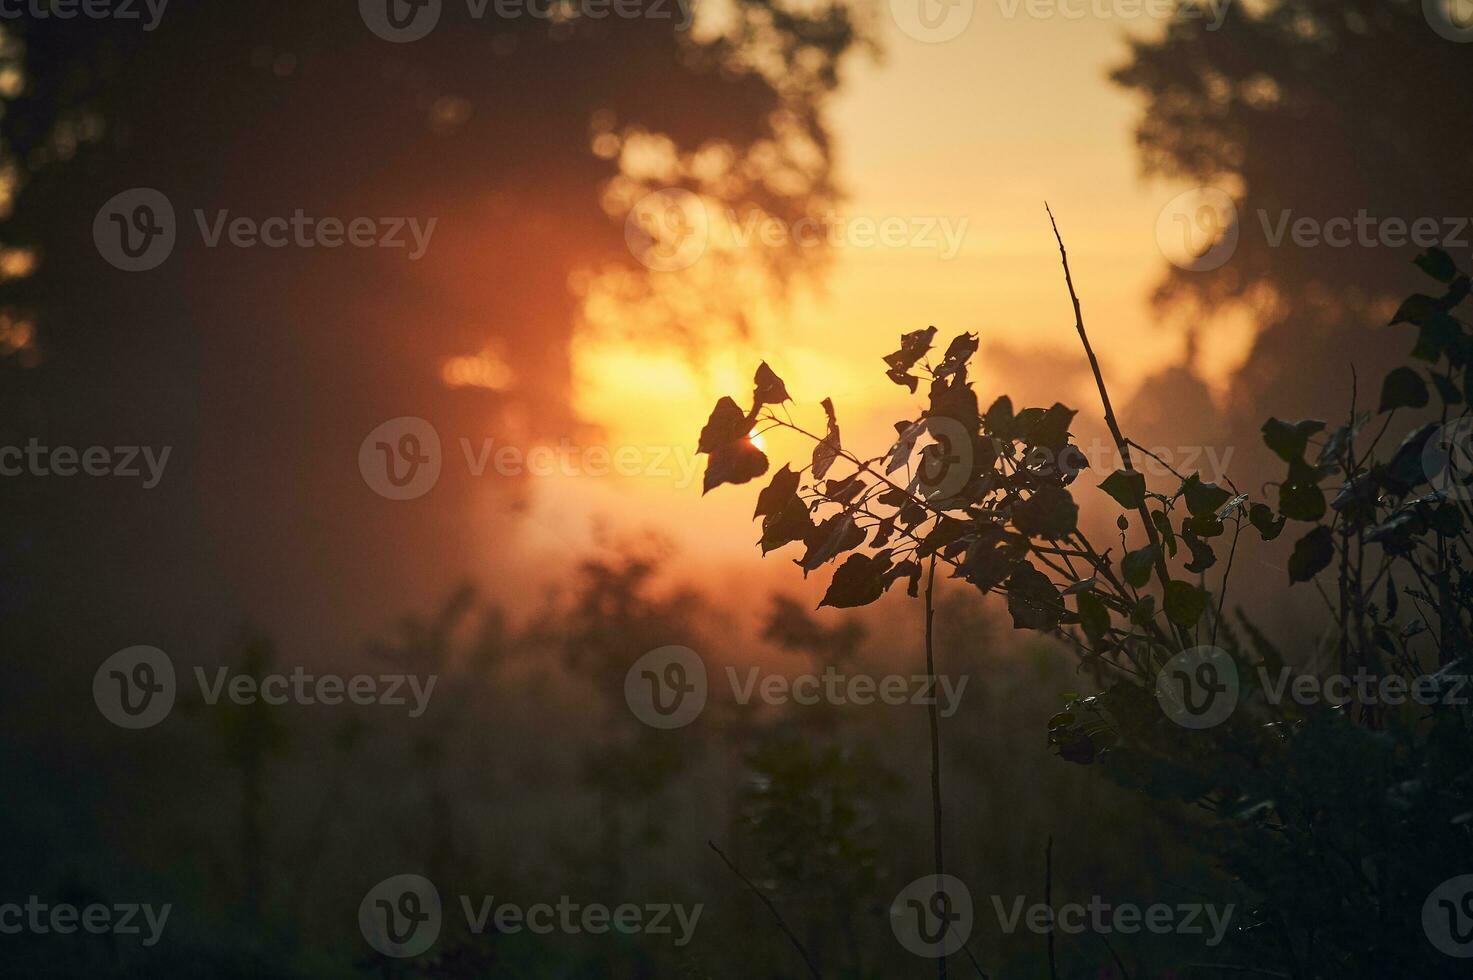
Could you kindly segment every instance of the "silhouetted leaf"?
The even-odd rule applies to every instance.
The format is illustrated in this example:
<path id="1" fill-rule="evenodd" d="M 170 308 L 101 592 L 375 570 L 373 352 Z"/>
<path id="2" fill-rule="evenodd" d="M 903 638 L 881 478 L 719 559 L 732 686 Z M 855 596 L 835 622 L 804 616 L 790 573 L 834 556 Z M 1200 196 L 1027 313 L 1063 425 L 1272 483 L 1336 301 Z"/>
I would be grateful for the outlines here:
<path id="1" fill-rule="evenodd" d="M 1452 380 L 1451 377 L 1437 372 L 1431 372 L 1431 376 L 1440 398 L 1446 405 L 1451 406 L 1462 404 L 1465 400 L 1464 394 Z"/>
<path id="2" fill-rule="evenodd" d="M 1289 580 L 1291 584 L 1308 581 L 1329 565 L 1334 556 L 1334 544 L 1332 530 L 1327 526 L 1317 526 L 1296 543 L 1288 563 Z"/>
<path id="3" fill-rule="evenodd" d="M 916 550 L 916 556 L 922 559 L 956 541 L 970 530 L 970 523 L 949 517 L 942 517 L 937 524 L 926 536 Z"/>
<path id="4" fill-rule="evenodd" d="M 796 493 L 799 483 L 799 475 L 791 470 L 786 463 L 772 478 L 769 483 L 759 494 L 753 517 L 778 514 L 789 501 L 796 498 Z"/>
<path id="5" fill-rule="evenodd" d="M 1446 354 L 1456 351 L 1463 338 L 1462 328 L 1454 318 L 1443 312 L 1435 312 L 1428 315 L 1418 322 L 1419 331 L 1418 339 L 1411 353 L 1412 357 L 1435 364 Z"/>
<path id="6" fill-rule="evenodd" d="M 975 354 L 979 346 L 979 338 L 975 334 L 965 333 L 955 337 L 949 345 L 941 363 L 934 370 L 935 376 L 944 377 L 962 370 L 971 357 Z"/>
<path id="7" fill-rule="evenodd" d="M 889 369 L 886 376 L 896 383 L 905 386 L 913 393 L 917 389 L 918 379 L 907 372 L 930 350 L 937 328 L 933 326 L 901 335 L 901 348 L 883 358 Z"/>
<path id="8" fill-rule="evenodd" d="M 1432 297 L 1421 294 L 1415 294 L 1404 301 L 1391 321 L 1391 325 L 1405 322 L 1420 323 L 1433 313 L 1440 312 L 1441 307 L 1438 301 Z"/>
<path id="9" fill-rule="evenodd" d="M 698 453 L 711 453 L 725 445 L 746 437 L 751 430 L 751 421 L 730 396 L 724 396 L 718 401 L 700 435 L 698 445 Z"/>
<path id="10" fill-rule="evenodd" d="M 1215 564 L 1217 560 L 1216 553 L 1209 544 L 1202 540 L 1194 525 L 1194 520 L 1183 521 L 1182 532 L 1183 539 L 1192 554 L 1192 560 L 1184 565 L 1185 570 L 1193 574 L 1200 574 Z"/>
<path id="11" fill-rule="evenodd" d="M 1043 485 L 1030 498 L 1015 505 L 1013 512 L 1013 523 L 1018 531 L 1030 537 L 1060 538 L 1072 532 L 1077 524 L 1078 508 L 1068 490 L 1050 485 Z"/>
<path id="12" fill-rule="evenodd" d="M 1398 367 L 1388 374 L 1383 383 L 1378 413 L 1383 413 L 1400 408 L 1421 408 L 1429 403 L 1429 392 L 1426 384 L 1418 372 L 1408 367 Z"/>
<path id="13" fill-rule="evenodd" d="M 1154 545 L 1147 546 L 1127 553 L 1122 560 L 1121 565 L 1122 574 L 1127 584 L 1135 588 L 1141 588 L 1148 582 L 1158 553 Z"/>
<path id="14" fill-rule="evenodd" d="M 821 402 L 827 417 L 828 430 L 825 438 L 815 445 L 812 457 L 812 474 L 814 479 L 822 479 L 840 454 L 841 450 L 840 435 L 832 399 L 826 398 Z"/>
<path id="15" fill-rule="evenodd" d="M 1091 592 L 1083 592 L 1078 594 L 1076 601 L 1081 627 L 1090 640 L 1097 641 L 1107 635 L 1110 627 L 1110 616 L 1107 608 L 1098 596 Z"/>
<path id="16" fill-rule="evenodd" d="M 792 495 L 784 503 L 777 513 L 763 516 L 762 535 L 759 542 L 764 555 L 773 550 L 789 543 L 805 540 L 815 527 L 808 510 L 796 495 Z"/>
<path id="17" fill-rule="evenodd" d="M 1286 518 L 1303 521 L 1317 521 L 1326 512 L 1326 498 L 1317 483 L 1315 471 L 1302 461 L 1290 465 L 1289 475 L 1279 488 L 1279 512 Z"/>
<path id="18" fill-rule="evenodd" d="M 799 563 L 805 571 L 810 571 L 831 560 L 842 552 L 851 550 L 861 545 L 865 539 L 864 531 L 857 526 L 851 514 L 836 514 L 814 527 L 804 539 L 807 551 Z"/>
<path id="19" fill-rule="evenodd" d="M 1325 423 L 1318 420 L 1308 419 L 1293 423 L 1288 423 L 1272 417 L 1262 426 L 1263 437 L 1267 446 L 1286 462 L 1302 460 L 1310 437 L 1326 428 Z"/>
<path id="20" fill-rule="evenodd" d="M 1146 595 L 1139 600 L 1131 611 L 1130 619 L 1133 625 L 1148 626 L 1153 620 L 1155 615 L 1156 599 L 1154 595 Z"/>
<path id="21" fill-rule="evenodd" d="M 984 420 L 986 432 L 991 435 L 1006 441 L 1011 441 L 1013 437 L 1013 429 L 1014 415 L 1012 403 L 1008 396 L 1004 395 L 996 399 L 987 411 Z"/>
<path id="22" fill-rule="evenodd" d="M 754 409 L 766 404 L 778 404 L 791 400 L 784 383 L 769 367 L 765 361 L 760 363 L 754 378 Z"/>
<path id="23" fill-rule="evenodd" d="M 1215 517 L 1216 512 L 1232 497 L 1231 492 L 1212 483 L 1203 483 L 1198 473 L 1194 473 L 1183 482 L 1180 492 L 1184 497 L 1188 512 L 1195 517 L 1204 515 Z"/>
<path id="24" fill-rule="evenodd" d="M 1252 524 L 1260 533 L 1262 540 L 1267 541 L 1275 540 L 1281 533 L 1286 523 L 1286 519 L 1280 516 L 1276 516 L 1273 510 L 1264 503 L 1255 503 L 1250 507 L 1249 519 Z"/>
<path id="25" fill-rule="evenodd" d="M 1057 589 L 1046 575 L 1024 561 L 1006 581 L 1008 596 L 1007 603 L 1015 629 L 1051 630 L 1059 625 L 1063 610 L 1061 598 Z"/>
<path id="26" fill-rule="evenodd" d="M 1159 533 L 1166 548 L 1168 557 L 1174 559 L 1178 551 L 1176 536 L 1171 526 L 1168 515 L 1163 511 L 1151 511 L 1150 516 L 1153 524 Z"/>
<path id="27" fill-rule="evenodd" d="M 886 578 L 891 569 L 891 551 L 883 550 L 871 556 L 863 554 L 850 555 L 836 570 L 832 580 L 818 607 L 852 608 L 866 605 L 880 598 L 893 577 Z"/>
<path id="28" fill-rule="evenodd" d="M 1172 622 L 1189 629 L 1195 627 L 1205 611 L 1209 595 L 1200 588 L 1188 582 L 1180 580 L 1173 580 L 1167 584 L 1164 595 L 1164 610 L 1167 616 Z"/>
<path id="29" fill-rule="evenodd" d="M 1077 412 L 1059 403 L 1055 403 L 1035 422 L 1018 434 L 1027 444 L 1061 451 L 1068 442 L 1069 427 Z"/>
<path id="30" fill-rule="evenodd" d="M 738 440 L 719 447 L 711 452 L 703 483 L 703 495 L 715 487 L 724 483 L 743 484 L 765 473 L 768 467 L 768 458 L 753 445 L 750 439 L 744 436 Z"/>
<path id="31" fill-rule="evenodd" d="M 1098 486 L 1109 494 L 1120 506 L 1134 511 L 1144 503 L 1146 487 L 1144 475 L 1138 472 L 1120 469 L 1114 472 Z"/>
<path id="32" fill-rule="evenodd" d="M 1443 283 L 1451 283 L 1457 274 L 1456 263 L 1442 248 L 1432 247 L 1417 258 L 1414 263 L 1430 276 Z"/>

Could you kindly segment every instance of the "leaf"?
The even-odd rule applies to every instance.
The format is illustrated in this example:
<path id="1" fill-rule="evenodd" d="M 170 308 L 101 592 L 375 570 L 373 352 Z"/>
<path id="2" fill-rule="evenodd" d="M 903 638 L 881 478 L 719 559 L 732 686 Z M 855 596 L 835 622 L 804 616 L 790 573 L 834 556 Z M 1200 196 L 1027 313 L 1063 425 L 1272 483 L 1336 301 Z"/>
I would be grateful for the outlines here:
<path id="1" fill-rule="evenodd" d="M 842 552 L 852 550 L 862 544 L 865 538 L 865 532 L 857 526 L 851 514 L 835 514 L 815 527 L 804 539 L 807 549 L 803 558 L 798 562 L 805 571 L 810 571 L 833 559 Z"/>
<path id="2" fill-rule="evenodd" d="M 914 449 L 915 442 L 926 429 L 925 420 L 912 423 L 896 423 L 898 438 L 887 453 L 885 470 L 887 474 L 895 472 L 907 463 Z"/>
<path id="3" fill-rule="evenodd" d="M 1097 586 L 1098 580 L 1098 576 L 1091 576 L 1088 578 L 1074 583 L 1063 590 L 1063 594 L 1067 596 L 1089 591 L 1093 589 Z"/>
<path id="4" fill-rule="evenodd" d="M 779 514 L 789 501 L 796 499 L 796 493 L 799 483 L 799 475 L 791 470 L 786 463 L 772 478 L 769 483 L 759 494 L 753 518 Z"/>
<path id="5" fill-rule="evenodd" d="M 1276 517 L 1272 509 L 1263 503 L 1255 503 L 1250 507 L 1249 516 L 1250 522 L 1259 531 L 1263 541 L 1271 541 L 1276 539 L 1282 531 L 1286 523 L 1286 517 Z"/>
<path id="6" fill-rule="evenodd" d="M 722 483 L 743 484 L 767 472 L 769 462 L 766 456 L 754 446 L 749 438 L 744 436 L 738 440 L 720 447 L 711 452 L 703 482 L 703 495 Z"/>
<path id="7" fill-rule="evenodd" d="M 1027 427 L 1027 431 L 1019 434 L 1028 444 L 1060 451 L 1067 445 L 1070 425 L 1077 412 L 1059 403 L 1054 403 L 1037 422 Z"/>
<path id="8" fill-rule="evenodd" d="M 970 530 L 970 523 L 949 517 L 943 516 L 920 544 L 915 553 L 917 558 L 924 558 L 956 541 Z"/>
<path id="9" fill-rule="evenodd" d="M 1315 472 L 1305 464 L 1299 462 L 1298 467 L 1291 465 L 1289 477 L 1279 486 L 1279 512 L 1286 518 L 1304 521 L 1317 521 L 1326 512 L 1326 498 L 1315 480 Z"/>
<path id="10" fill-rule="evenodd" d="M 1248 495 L 1240 493 L 1227 502 L 1222 508 L 1220 508 L 1215 516 L 1218 522 L 1222 522 L 1239 511 L 1248 499 Z"/>
<path id="11" fill-rule="evenodd" d="M 1012 433 L 1014 418 L 1013 406 L 1009 397 L 1004 395 L 996 399 L 988 409 L 983 420 L 987 433 L 1010 442 L 1013 437 Z"/>
<path id="12" fill-rule="evenodd" d="M 1059 592 L 1047 576 L 1024 561 L 1006 581 L 1008 594 L 1007 603 L 1015 629 L 1052 630 L 1058 626 L 1063 610 Z"/>
<path id="13" fill-rule="evenodd" d="M 955 337 L 948 346 L 941 363 L 935 370 L 935 376 L 944 377 L 964 369 L 967 363 L 979 348 L 979 339 L 976 334 L 964 333 Z"/>
<path id="14" fill-rule="evenodd" d="M 1019 532 L 1029 537 L 1060 538 L 1072 532 L 1077 525 L 1078 508 L 1068 490 L 1045 483 L 1028 499 L 1017 504 L 1013 511 L 1013 524 Z"/>
<path id="15" fill-rule="evenodd" d="M 1334 546 L 1333 535 L 1329 527 L 1321 525 L 1315 528 L 1297 542 L 1288 563 L 1290 583 L 1310 581 L 1321 571 L 1328 567 L 1334 556 Z"/>
<path id="16" fill-rule="evenodd" d="M 1421 294 L 1415 294 L 1404 301 L 1389 324 L 1394 325 L 1404 322 L 1419 324 L 1430 315 L 1441 311 L 1439 302 L 1432 297 Z"/>
<path id="17" fill-rule="evenodd" d="M 818 607 L 852 608 L 866 605 L 880 598 L 893 578 L 886 576 L 892 566 L 890 550 L 883 550 L 872 556 L 861 554 L 850 555 L 838 568 Z"/>
<path id="18" fill-rule="evenodd" d="M 826 437 L 814 447 L 812 459 L 812 474 L 815 479 L 822 479 L 841 453 L 840 435 L 833 404 L 831 398 L 824 398 L 822 405 L 826 413 L 828 427 Z"/>
<path id="19" fill-rule="evenodd" d="M 1383 413 L 1401 408 L 1424 408 L 1429 402 L 1429 391 L 1427 385 L 1418 372 L 1411 368 L 1403 366 L 1395 369 L 1388 374 L 1383 382 L 1378 413 Z"/>
<path id="20" fill-rule="evenodd" d="M 1431 277 L 1443 283 L 1451 283 L 1458 273 L 1454 260 L 1442 248 L 1432 247 L 1417 258 L 1414 263 Z"/>
<path id="21" fill-rule="evenodd" d="M 1432 371 L 1431 376 L 1440 397 L 1446 406 L 1452 406 L 1461 404 L 1465 401 L 1464 394 L 1452 380 L 1450 376 Z M 1467 372 L 1465 377 L 1473 373 Z"/>
<path id="22" fill-rule="evenodd" d="M 1214 565 L 1217 560 L 1217 555 L 1210 545 L 1200 538 L 1191 519 L 1183 522 L 1182 533 L 1183 539 L 1192 554 L 1192 560 L 1184 565 L 1185 570 L 1193 574 L 1201 574 Z"/>
<path id="23" fill-rule="evenodd" d="M 1205 611 L 1209 595 L 1202 589 L 1188 582 L 1180 580 L 1173 580 L 1167 584 L 1164 595 L 1164 610 L 1168 619 L 1181 626 L 1189 629 L 1195 627 Z"/>
<path id="24" fill-rule="evenodd" d="M 883 358 L 889 369 L 886 376 L 894 382 L 904 386 L 914 393 L 918 384 L 918 379 L 907 372 L 930 350 L 937 329 L 934 325 L 923 329 L 904 334 L 900 338 L 901 348 Z"/>
<path id="25" fill-rule="evenodd" d="M 1199 473 L 1194 473 L 1184 481 L 1179 493 L 1184 496 L 1188 512 L 1195 517 L 1206 516 L 1215 516 L 1216 512 L 1232 497 L 1231 492 L 1212 483 L 1202 483 Z"/>
<path id="26" fill-rule="evenodd" d="M 815 527 L 808 510 L 797 496 L 793 494 L 777 513 L 763 516 L 762 533 L 759 543 L 764 555 L 775 549 L 796 541 L 803 541 L 814 531 Z"/>
<path id="27" fill-rule="evenodd" d="M 1156 528 L 1167 548 L 1168 557 L 1174 559 L 1178 551 L 1176 536 L 1171 526 L 1168 515 L 1163 511 L 1151 511 L 1150 516 L 1153 524 Z"/>
<path id="28" fill-rule="evenodd" d="M 718 401 L 700 434 L 697 453 L 711 453 L 725 445 L 736 441 L 748 435 L 752 423 L 730 396 L 724 396 Z"/>
<path id="29" fill-rule="evenodd" d="M 1154 620 L 1156 599 L 1154 595 L 1145 595 L 1132 609 L 1130 617 L 1132 624 L 1140 626 L 1147 626 Z"/>
<path id="30" fill-rule="evenodd" d="M 1148 582 L 1158 553 L 1155 545 L 1149 545 L 1143 548 L 1127 553 L 1122 560 L 1121 564 L 1122 574 L 1128 584 L 1134 588 L 1141 588 Z"/>
<path id="31" fill-rule="evenodd" d="M 1131 510 L 1137 509 L 1144 504 L 1146 487 L 1145 478 L 1142 473 L 1122 469 L 1114 472 L 1098 486 L 1110 495 L 1121 507 Z"/>
<path id="32" fill-rule="evenodd" d="M 1091 592 L 1083 592 L 1077 595 L 1076 603 L 1081 626 L 1087 637 L 1093 641 L 1098 641 L 1108 634 L 1110 627 L 1110 616 L 1107 608 L 1099 597 Z"/>
<path id="33" fill-rule="evenodd" d="M 1412 357 L 1432 363 L 1437 363 L 1445 353 L 1456 350 L 1463 339 L 1462 329 L 1457 320 L 1445 313 L 1438 311 L 1428 315 L 1418 322 L 1419 332 L 1418 339 L 1411 353 Z"/>
<path id="34" fill-rule="evenodd" d="M 1267 446 L 1286 462 L 1302 460 L 1309 438 L 1326 427 L 1324 422 L 1311 419 L 1290 423 L 1271 417 L 1262 427 L 1263 438 Z"/>
<path id="35" fill-rule="evenodd" d="M 784 383 L 770 368 L 765 361 L 760 363 L 754 378 L 754 409 L 766 404 L 779 404 L 791 400 Z"/>

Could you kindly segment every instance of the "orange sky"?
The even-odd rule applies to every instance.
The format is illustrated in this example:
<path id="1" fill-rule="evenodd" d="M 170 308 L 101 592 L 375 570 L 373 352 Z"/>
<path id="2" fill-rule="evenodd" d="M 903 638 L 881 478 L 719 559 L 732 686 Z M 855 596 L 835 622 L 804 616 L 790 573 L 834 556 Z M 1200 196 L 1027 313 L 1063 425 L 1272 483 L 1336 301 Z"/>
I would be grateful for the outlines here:
<path id="1" fill-rule="evenodd" d="M 1048 199 L 1061 223 L 1093 338 L 1120 399 L 1146 373 L 1180 358 L 1181 337 L 1154 324 L 1148 296 L 1167 266 L 1155 238 L 1162 206 L 1185 188 L 1141 178 L 1131 132 L 1138 107 L 1105 77 L 1125 56 L 1125 33 L 1161 30 L 1150 20 L 1033 18 L 1007 0 L 979 0 L 961 36 L 943 43 L 922 43 L 901 32 L 886 8 L 880 15 L 884 60 L 855 57 L 830 115 L 840 180 L 851 197 L 842 214 L 850 218 L 938 219 L 966 232 L 954 258 L 938 247 L 837 246 L 822 296 L 805 291 L 784 311 L 752 304 L 757 327 L 750 343 L 723 345 L 691 363 L 687 351 L 627 342 L 583 342 L 574 350 L 579 414 L 608 428 L 608 445 L 674 446 L 687 455 L 712 404 L 722 393 L 749 399 L 752 370 L 764 358 L 786 379 L 800 417 L 821 428 L 820 398 L 833 396 L 848 445 L 879 453 L 890 424 L 920 403 L 884 379 L 880 356 L 895 348 L 899 333 L 936 324 L 942 340 L 965 329 L 982 334 L 980 400 L 996 396 L 985 368 L 989 344 L 1076 350 L 1077 339 L 1042 201 Z M 539 481 L 528 535 L 551 542 L 582 539 L 581 530 L 545 516 L 572 510 L 614 516 L 616 524 L 660 526 L 690 549 L 757 564 L 751 512 L 757 488 L 722 488 L 702 500 L 698 483 L 686 486 L 671 463 L 672 474 L 629 478 L 550 478 Z M 1245 352 L 1246 331 L 1226 326 L 1204 333 L 1203 358 L 1219 379 Z M 774 467 L 809 450 L 780 442 L 773 446 Z M 1060 390 L 1056 396 L 1094 414 L 1099 407 L 1076 391 Z"/>

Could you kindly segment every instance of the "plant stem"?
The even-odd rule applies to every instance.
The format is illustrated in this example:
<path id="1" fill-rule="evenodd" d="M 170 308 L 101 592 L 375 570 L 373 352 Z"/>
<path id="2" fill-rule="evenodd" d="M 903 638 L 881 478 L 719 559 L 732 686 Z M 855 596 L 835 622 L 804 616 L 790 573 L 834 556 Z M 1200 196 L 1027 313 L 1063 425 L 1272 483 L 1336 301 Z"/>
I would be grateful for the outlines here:
<path id="1" fill-rule="evenodd" d="M 1059 247 L 1065 277 L 1075 316 L 1075 325 L 1092 371 L 1102 403 L 1104 419 L 1116 444 L 1125 471 L 1134 472 L 1129 441 L 1125 438 L 1116 419 L 1099 363 L 1088 337 L 1083 321 L 1081 304 L 1073 283 L 1066 250 L 1051 209 L 1045 204 Z M 1137 509 L 1147 537 L 1155 552 L 1155 570 L 1164 591 L 1171 581 L 1164 551 L 1146 505 L 1143 501 Z M 1185 649 L 1192 644 L 1183 629 L 1177 627 L 1178 640 Z"/>
<path id="2" fill-rule="evenodd" d="M 935 670 L 933 633 L 934 613 L 933 593 L 936 556 L 933 552 L 930 558 L 925 595 L 925 646 L 928 689 L 931 693 L 928 707 L 931 761 L 931 787 L 933 826 L 934 863 L 938 888 L 941 887 L 944 867 L 938 699 L 935 695 L 937 679 Z M 946 956 L 937 959 L 939 980 L 946 980 L 947 974 Z"/>
<path id="3" fill-rule="evenodd" d="M 822 980 L 820 972 L 806 949 L 789 927 L 776 907 L 766 895 L 738 869 L 712 841 L 708 841 L 708 845 L 721 859 L 732 872 L 762 901 L 776 921 L 778 926 L 801 956 L 814 980 Z"/>

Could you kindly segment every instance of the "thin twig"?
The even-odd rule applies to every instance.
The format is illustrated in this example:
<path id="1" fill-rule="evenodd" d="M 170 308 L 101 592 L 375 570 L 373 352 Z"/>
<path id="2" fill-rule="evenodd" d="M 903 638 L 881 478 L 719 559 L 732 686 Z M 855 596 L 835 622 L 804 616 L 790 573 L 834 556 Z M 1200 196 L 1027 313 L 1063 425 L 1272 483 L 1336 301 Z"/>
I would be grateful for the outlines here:
<path id="1" fill-rule="evenodd" d="M 708 840 L 708 845 L 737 877 L 759 898 L 772 914 L 778 926 L 801 956 L 814 980 L 822 980 L 822 975 L 806 949 L 786 923 L 781 914 L 770 899 L 733 864 L 714 842 Z"/>
<path id="2" fill-rule="evenodd" d="M 939 888 L 944 872 L 944 862 L 941 785 L 938 698 L 932 696 L 929 700 L 928 711 L 930 734 L 931 769 L 930 775 L 933 822 L 934 864 Z M 936 557 L 934 551 L 930 557 L 925 595 L 925 648 L 928 689 L 934 693 L 937 680 L 935 671 L 933 633 L 934 611 L 933 594 Z M 947 958 L 944 954 L 937 959 L 939 980 L 947 980 Z"/>
<path id="3" fill-rule="evenodd" d="M 1123 470 L 1134 473 L 1129 441 L 1125 437 L 1116 419 L 1099 363 L 1088 337 L 1082 318 L 1082 307 L 1073 283 L 1066 250 L 1054 216 L 1046 203 L 1046 209 L 1059 246 L 1065 277 L 1075 316 L 1075 325 L 1092 371 L 1102 403 L 1104 418 L 1121 456 Z M 1156 572 L 1164 590 L 1171 582 L 1164 551 L 1144 500 L 1137 509 L 1149 542 L 1153 546 Z M 1178 628 L 1178 638 L 1184 647 L 1191 645 L 1184 631 Z"/>
<path id="4" fill-rule="evenodd" d="M 1050 980 L 1057 980 L 1057 971 L 1055 955 L 1055 934 L 1052 911 L 1052 850 L 1053 840 L 1051 834 L 1047 842 L 1045 854 L 1046 864 L 1045 897 L 1045 904 L 1050 911 L 1049 929 L 1047 935 L 1047 946 Z"/>

